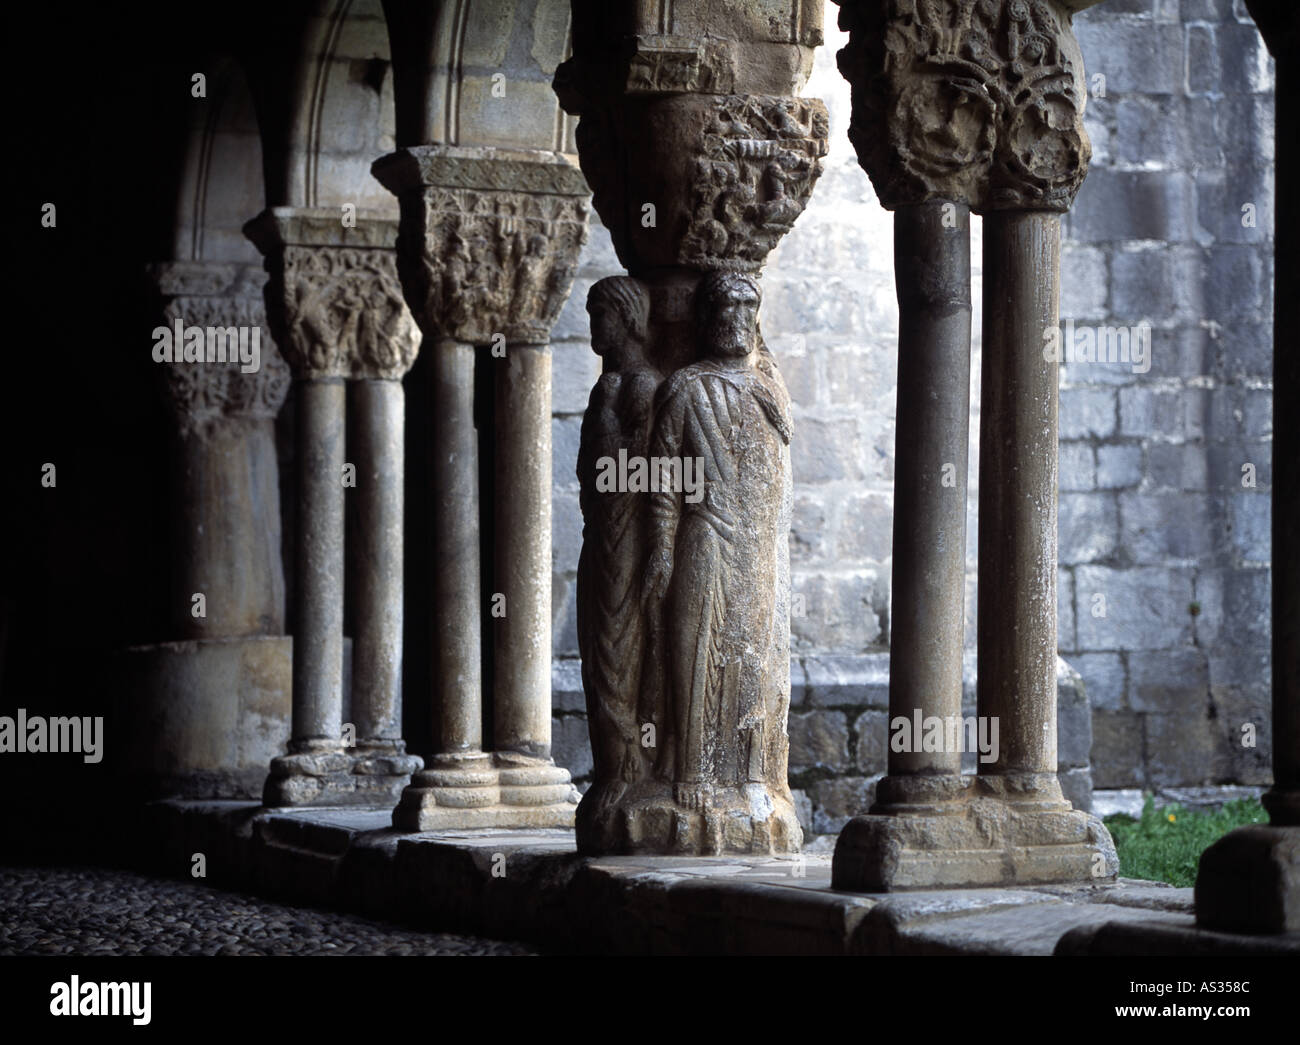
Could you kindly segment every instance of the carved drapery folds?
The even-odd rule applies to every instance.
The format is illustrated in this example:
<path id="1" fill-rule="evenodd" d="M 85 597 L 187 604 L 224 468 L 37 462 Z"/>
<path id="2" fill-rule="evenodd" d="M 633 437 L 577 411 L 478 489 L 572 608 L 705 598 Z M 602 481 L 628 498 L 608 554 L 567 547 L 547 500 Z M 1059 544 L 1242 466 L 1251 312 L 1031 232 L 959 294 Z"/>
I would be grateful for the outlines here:
<path id="1" fill-rule="evenodd" d="M 968 203 L 975 211 L 1027 208 L 1066 211 L 1085 177 L 1091 150 L 1081 119 L 1086 97 L 1082 60 L 1065 11 L 1060 6 L 1041 0 L 842 0 L 840 22 L 851 34 L 851 43 L 839 53 L 840 69 L 853 86 L 853 116 L 849 134 L 884 206 L 940 199 Z"/>
<path id="2" fill-rule="evenodd" d="M 413 363 L 419 346 L 419 333 L 402 297 L 393 244 L 396 223 L 391 219 L 357 216 L 354 225 L 345 225 L 339 212 L 272 209 L 250 223 L 245 231 L 264 253 L 269 277 L 265 287 L 266 314 L 295 376 L 303 378 L 400 379 Z"/>
<path id="3" fill-rule="evenodd" d="M 796 97 L 820 38 L 819 5 L 782 2 L 754 5 L 617 4 L 577 33 L 581 2 L 575 3 L 575 56 L 556 73 L 556 89 L 566 109 L 582 117 L 576 133 L 583 170 L 627 275 L 597 282 L 589 295 L 593 347 L 605 363 L 584 417 L 578 467 L 585 532 L 578 573 L 578 629 L 596 777 L 578 810 L 578 845 L 586 852 L 796 852 L 802 839 L 788 785 L 790 441 L 793 433 L 788 394 L 759 330 L 760 274 L 769 253 L 803 211 L 827 152 L 828 120 L 821 101 Z"/>

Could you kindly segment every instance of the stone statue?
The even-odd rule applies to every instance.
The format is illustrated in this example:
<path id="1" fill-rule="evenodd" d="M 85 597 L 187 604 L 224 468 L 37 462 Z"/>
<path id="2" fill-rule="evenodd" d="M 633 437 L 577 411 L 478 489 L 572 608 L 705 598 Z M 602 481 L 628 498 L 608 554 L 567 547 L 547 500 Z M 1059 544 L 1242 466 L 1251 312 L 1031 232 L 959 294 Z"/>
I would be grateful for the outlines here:
<path id="1" fill-rule="evenodd" d="M 674 799 L 685 809 L 704 810 L 716 789 L 763 783 L 765 776 L 765 675 L 771 668 L 769 647 L 776 607 L 777 551 L 788 530 L 778 526 L 789 478 L 788 447 L 792 429 L 787 393 L 775 371 L 758 369 L 757 322 L 760 292 L 757 280 L 744 274 L 715 273 L 703 278 L 696 292 L 697 328 L 703 348 L 701 360 L 676 372 L 663 387 L 656 404 L 651 457 L 703 460 L 704 492 L 696 504 L 688 503 L 681 489 L 660 489 L 651 499 L 651 544 L 646 585 L 650 598 L 661 601 L 670 679 L 672 744 L 663 751 L 659 772 L 674 782 Z"/>
<path id="2" fill-rule="evenodd" d="M 758 330 L 759 283 L 748 274 L 719 271 L 702 276 L 694 292 L 693 334 L 699 355 L 660 384 L 648 357 L 644 329 L 647 294 L 638 280 L 615 276 L 592 288 L 593 345 L 607 362 L 585 418 L 579 464 L 585 525 L 578 593 L 579 630 L 597 779 L 578 810 L 578 842 L 585 851 L 767 852 L 797 850 L 802 838 L 787 783 L 789 674 L 788 535 L 791 494 L 789 447 L 792 431 L 788 395 Z M 644 459 L 655 478 L 646 486 L 601 492 L 595 480 L 596 464 L 621 452 Z"/>
<path id="3" fill-rule="evenodd" d="M 629 784 L 648 777 L 651 757 L 641 745 L 641 722 L 654 720 L 653 697 L 641 708 L 641 674 L 648 634 L 641 584 L 645 546 L 645 495 L 628 490 L 598 491 L 597 476 L 601 463 L 619 459 L 621 450 L 629 459 L 646 456 L 651 410 L 659 376 L 646 361 L 649 300 L 645 285 L 633 278 L 615 276 L 598 281 L 588 295 L 593 350 L 604 359 L 603 373 L 592 391 L 582 427 L 578 466 L 585 537 L 578 567 L 578 628 L 597 782 L 589 799 L 589 809 L 604 800 L 617 801 Z"/>

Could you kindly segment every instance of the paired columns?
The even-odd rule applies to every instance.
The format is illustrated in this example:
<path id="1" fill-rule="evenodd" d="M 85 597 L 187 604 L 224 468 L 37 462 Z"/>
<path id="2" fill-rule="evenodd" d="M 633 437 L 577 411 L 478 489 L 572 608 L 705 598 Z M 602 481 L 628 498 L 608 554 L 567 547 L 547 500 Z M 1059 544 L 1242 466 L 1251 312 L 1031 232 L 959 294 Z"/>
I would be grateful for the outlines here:
<path id="1" fill-rule="evenodd" d="M 1195 889 L 1197 923 L 1202 927 L 1224 931 L 1265 932 L 1300 932 L 1300 555 L 1295 551 L 1296 523 L 1300 510 L 1300 419 L 1290 407 L 1300 386 L 1300 359 L 1290 337 L 1300 323 L 1300 300 L 1294 290 L 1300 283 L 1300 206 L 1288 188 L 1300 173 L 1300 120 L 1296 109 L 1300 77 L 1295 58 L 1300 41 L 1300 15 L 1290 0 L 1247 0 L 1247 5 L 1276 60 L 1276 146 L 1275 317 L 1272 501 L 1272 726 L 1273 786 L 1262 799 L 1270 823 L 1234 830 L 1206 850 L 1201 857 Z"/>
<path id="2" fill-rule="evenodd" d="M 426 145 L 402 149 L 374 163 L 373 174 L 400 199 L 398 262 L 404 293 L 434 355 L 432 444 L 433 644 L 434 719 L 440 729 L 432 764 L 412 779 L 393 814 L 394 826 L 410 830 L 486 827 L 555 827 L 572 825 L 577 796 L 568 773 L 551 758 L 551 329 L 569 292 L 587 226 L 588 190 L 581 173 L 559 154 L 532 150 Z M 473 424 L 476 356 L 493 373 L 495 592 L 481 591 L 478 437 Z M 484 750 L 481 620 L 486 597 L 493 628 L 492 750 Z"/>
<path id="3" fill-rule="evenodd" d="M 1088 3 L 936 0 L 905 16 L 874 0 L 840 0 L 842 26 L 852 34 L 839 66 L 854 88 L 851 138 L 883 204 L 894 211 L 900 325 L 893 569 L 894 627 L 891 649 L 889 769 L 870 814 L 850 821 L 837 842 L 832 874 L 835 887 L 868 891 L 1109 879 L 1119 870 L 1113 844 L 1099 819 L 1070 808 L 1056 778 L 1057 363 L 1044 355 L 1045 335 L 1058 326 L 1060 222 L 1085 176 L 1090 150 L 1081 120 L 1084 101 L 1083 63 L 1071 30 L 1071 12 Z M 984 217 L 984 310 L 980 461 L 977 720 L 968 724 L 960 717 L 971 303 L 969 217 L 972 211 Z M 969 784 L 960 775 L 960 754 L 972 734 L 991 735 L 997 729 L 997 754 Z"/>
<path id="4" fill-rule="evenodd" d="M 391 241 L 396 231 L 392 220 L 361 215 L 345 226 L 338 211 L 271 208 L 244 228 L 263 254 L 269 278 L 265 291 L 267 314 L 298 384 L 298 504 L 292 731 L 288 754 L 273 760 L 263 796 L 267 805 L 381 804 L 394 801 L 410 774 L 422 766 L 420 758 L 406 754 L 400 731 L 402 632 L 402 516 L 404 404 L 401 377 L 413 362 L 418 348 L 415 327 L 401 299 Z M 360 500 L 354 552 L 358 559 L 352 693 L 355 738 L 343 737 L 343 607 L 345 564 L 344 499 L 352 488 Z M 352 386 L 354 461 L 346 461 L 348 383 Z"/>

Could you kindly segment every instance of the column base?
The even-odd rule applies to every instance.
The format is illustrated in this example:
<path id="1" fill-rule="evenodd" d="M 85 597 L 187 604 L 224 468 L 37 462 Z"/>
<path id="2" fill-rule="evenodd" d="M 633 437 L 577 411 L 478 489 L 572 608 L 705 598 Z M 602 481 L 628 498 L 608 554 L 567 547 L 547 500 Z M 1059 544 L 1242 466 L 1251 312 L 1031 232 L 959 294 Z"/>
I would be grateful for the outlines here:
<path id="1" fill-rule="evenodd" d="M 361 742 L 354 751 L 315 744 L 306 749 L 273 759 L 263 792 L 263 805 L 270 807 L 370 806 L 387 807 L 397 801 L 413 774 L 424 766 L 421 757 L 406 754 L 403 741 Z"/>
<path id="2" fill-rule="evenodd" d="M 1019 801 L 979 796 L 971 796 L 908 810 L 899 806 L 852 819 L 840 834 L 833 857 L 832 886 L 837 889 L 872 892 L 1112 881 L 1118 876 L 1118 860 L 1114 845 L 1100 818 L 1071 808 L 1065 801 Z"/>
<path id="3" fill-rule="evenodd" d="M 429 767 L 415 774 L 400 796 L 392 818 L 394 828 L 409 831 L 491 828 L 572 828 L 579 795 L 568 772 L 549 760 L 508 753 L 476 753 L 436 756 Z"/>
<path id="4" fill-rule="evenodd" d="M 1230 832 L 1205 850 L 1201 857 L 1195 887 L 1195 908 L 1198 927 L 1211 930 L 1251 933 L 1300 932 L 1300 826 L 1275 826 L 1262 824 L 1239 828 Z"/>
<path id="5" fill-rule="evenodd" d="M 636 782 L 608 781 L 592 784 L 579 807 L 576 828 L 579 853 L 602 855 L 643 853 L 697 855 L 796 853 L 802 845 L 802 831 L 790 797 L 772 793 L 761 781 L 732 786 L 699 787 L 655 781 Z"/>

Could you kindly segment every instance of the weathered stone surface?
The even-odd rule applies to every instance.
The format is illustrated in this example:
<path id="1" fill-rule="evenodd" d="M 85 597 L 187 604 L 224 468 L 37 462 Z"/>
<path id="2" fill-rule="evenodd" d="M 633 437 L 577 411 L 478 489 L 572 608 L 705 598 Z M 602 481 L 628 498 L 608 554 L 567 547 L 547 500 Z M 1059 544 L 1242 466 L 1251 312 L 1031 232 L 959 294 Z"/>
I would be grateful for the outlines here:
<path id="1" fill-rule="evenodd" d="M 1099 819 L 1060 803 L 1058 809 L 1017 808 L 1017 803 L 979 797 L 965 797 L 947 802 L 933 813 L 915 812 L 908 815 L 876 815 L 856 818 L 845 825 L 835 849 L 833 887 L 869 892 L 955 887 L 998 886 L 1113 879 L 1118 873 L 1118 858 L 1109 835 Z"/>
<path id="2" fill-rule="evenodd" d="M 1232 932 L 1300 933 L 1300 828 L 1265 825 L 1254 825 L 1234 830 L 1212 845 L 1202 854 L 1196 882 L 1196 909 L 1198 926 Z"/>
<path id="3" fill-rule="evenodd" d="M 399 198 L 402 214 L 397 256 L 403 287 L 424 332 L 474 345 L 489 345 L 498 336 L 511 344 L 546 344 L 576 274 L 577 255 L 587 236 L 588 190 L 581 174 L 564 155 L 535 150 L 429 145 L 405 149 L 376 161 L 372 173 Z"/>
<path id="4" fill-rule="evenodd" d="M 700 339 L 700 361 L 660 379 L 666 360 L 680 354 L 669 329 L 650 327 L 654 298 L 645 283 L 619 276 L 596 285 L 590 298 L 596 349 L 607 361 L 584 421 L 579 470 L 586 527 L 579 573 L 579 630 L 595 762 L 595 781 L 579 809 L 578 834 L 583 851 L 783 851 L 798 847 L 800 833 L 785 775 L 789 744 L 785 724 L 789 704 L 788 645 L 789 406 L 784 387 L 757 329 L 758 284 L 748 276 L 721 273 L 703 278 L 694 292 L 695 323 L 686 329 Z M 647 474 L 652 460 L 675 461 L 692 472 Z M 627 469 L 629 461 L 643 472 L 640 484 Z"/>
<path id="5" fill-rule="evenodd" d="M 849 133 L 882 201 L 889 207 L 935 199 L 963 202 L 975 207 L 1068 209 L 1086 174 L 1091 149 L 1082 121 L 1085 93 L 1083 61 L 1062 4 L 993 0 L 976 5 L 949 0 L 913 8 L 905 19 L 902 8 L 863 0 L 837 0 L 841 5 L 840 25 L 851 32 L 850 45 L 840 53 L 840 68 L 854 87 L 853 121 Z"/>
<path id="6" fill-rule="evenodd" d="M 117 721 L 130 724 L 123 732 L 128 748 L 123 759 L 128 771 L 147 792 L 191 798 L 246 798 L 260 796 L 267 763 L 282 751 L 289 738 L 292 638 L 280 636 L 190 641 L 129 648 L 118 657 L 116 696 Z"/>
<path id="7" fill-rule="evenodd" d="M 272 207 L 244 228 L 265 256 L 269 279 L 265 291 L 268 320 L 295 375 L 316 378 L 400 378 L 411 366 L 419 346 L 418 331 L 405 304 L 398 281 L 394 248 L 397 226 L 391 219 L 358 214 L 355 225 L 344 225 L 337 211 Z"/>

